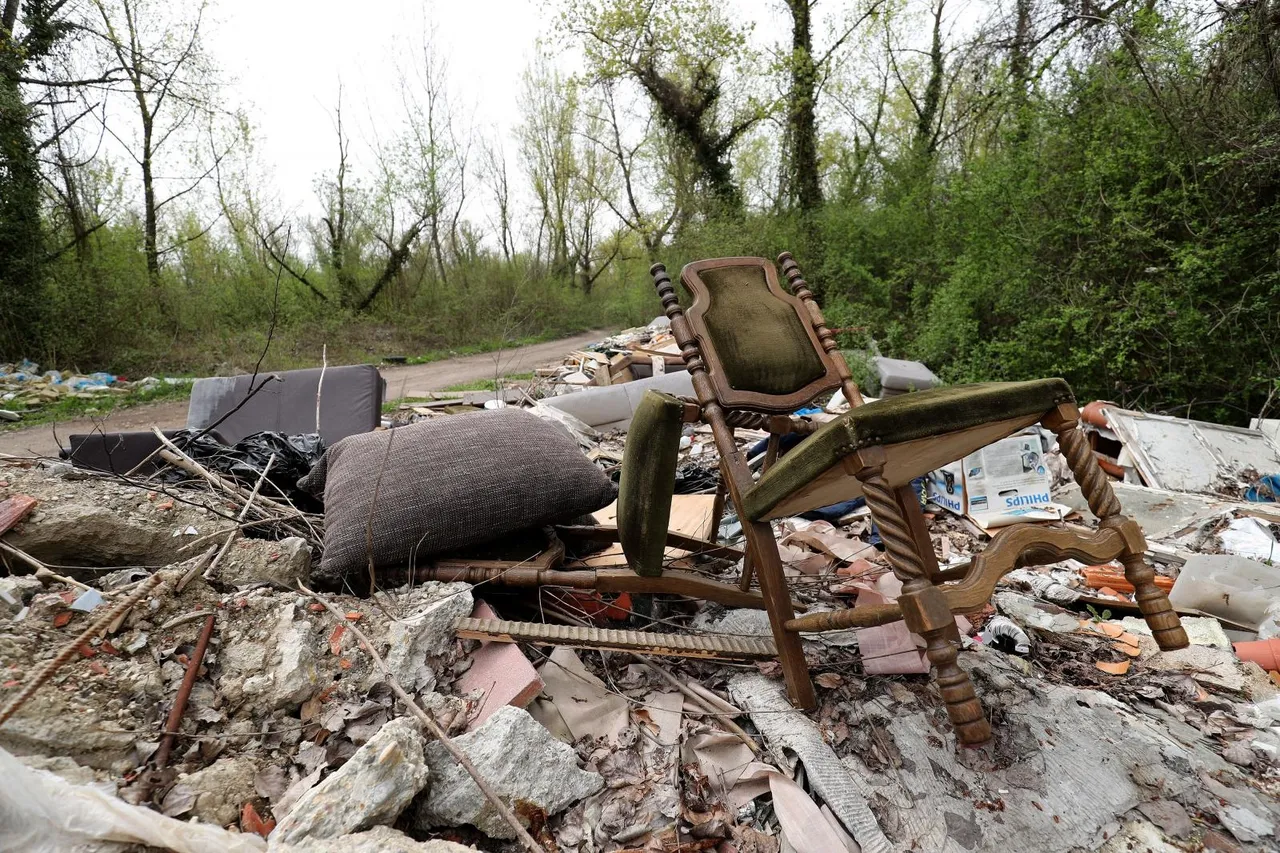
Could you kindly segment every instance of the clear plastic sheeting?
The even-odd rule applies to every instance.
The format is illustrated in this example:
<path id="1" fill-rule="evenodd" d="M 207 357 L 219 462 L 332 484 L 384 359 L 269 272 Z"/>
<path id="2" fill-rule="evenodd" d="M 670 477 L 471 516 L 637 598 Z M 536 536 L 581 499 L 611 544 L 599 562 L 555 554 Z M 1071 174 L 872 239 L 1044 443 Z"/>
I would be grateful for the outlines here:
<path id="1" fill-rule="evenodd" d="M 235 833 L 211 825 L 182 822 L 142 807 L 131 805 L 95 787 L 72 784 L 53 774 L 28 768 L 6 751 L 0 748 L 0 849 L 9 853 L 60 853 L 84 845 L 102 842 L 141 844 L 182 853 L 260 853 L 267 849 L 265 841 L 257 836 Z"/>

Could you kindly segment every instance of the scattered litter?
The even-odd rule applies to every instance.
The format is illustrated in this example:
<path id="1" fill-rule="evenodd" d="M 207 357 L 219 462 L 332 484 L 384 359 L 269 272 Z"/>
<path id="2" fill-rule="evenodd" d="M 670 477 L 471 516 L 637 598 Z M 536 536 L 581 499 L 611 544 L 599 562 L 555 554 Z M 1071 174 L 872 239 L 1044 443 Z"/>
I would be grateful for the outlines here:
<path id="1" fill-rule="evenodd" d="M 1003 651 L 1023 655 L 1030 654 L 1031 639 L 1021 627 L 1007 617 L 997 616 L 989 620 L 984 628 L 978 635 L 983 643 Z"/>
<path id="2" fill-rule="evenodd" d="M 70 606 L 70 609 L 82 612 L 90 612 L 103 602 L 102 594 L 95 589 L 88 589 L 79 595 Z"/>
<path id="3" fill-rule="evenodd" d="M 994 757 L 956 748 L 919 639 L 900 622 L 802 637 L 819 700 L 812 712 L 797 711 L 783 694 L 776 660 L 745 664 L 559 646 L 460 639 L 454 624 L 463 616 L 489 620 L 540 619 L 548 636 L 582 626 L 758 643 L 773 637 L 759 599 L 728 608 L 683 596 L 595 590 L 582 581 L 624 577 L 627 558 L 609 538 L 626 425 L 647 388 L 691 396 L 692 384 L 664 317 L 489 391 L 425 393 L 389 414 L 390 431 L 357 432 L 312 466 L 323 445 L 316 436 L 244 432 L 239 446 L 167 435 L 159 475 L 133 486 L 109 474 L 0 461 L 0 594 L 0 700 L 30 694 L 0 729 L 0 745 L 47 769 L 0 774 L 53 803 L 80 803 L 101 821 L 44 849 L 98 844 L 108 816 L 136 829 L 118 839 L 181 849 L 321 851 L 500 849 L 521 824 L 549 850 L 814 850 L 1095 850 L 1266 847 L 1280 818 L 1269 790 L 1280 754 L 1280 642 L 1273 466 L 1249 467 L 1266 434 L 1092 407 L 1092 443 L 1125 510 L 1143 526 L 1157 587 L 1169 590 L 1192 646 L 1158 653 L 1122 565 L 1067 560 L 1008 572 L 986 608 L 955 620 L 963 667 L 972 673 L 998 733 Z M 1002 524 L 1096 525 L 1051 436 L 1034 428 L 934 473 L 925 530 L 943 572 L 963 570 Z M 796 610 L 809 614 L 892 603 L 901 590 L 865 505 L 856 501 L 772 522 Z M 690 424 L 680 433 L 669 531 L 717 544 L 719 557 L 687 544 L 666 549 L 663 568 L 737 589 L 745 576 L 741 526 L 731 502 L 718 497 L 720 456 L 708 427 Z M 922 364 L 876 359 L 882 394 L 915 391 L 937 380 Z M 767 433 L 736 427 L 737 448 L 757 471 L 764 463 Z M 31 822 L 0 795 L 0 849 Z M 512 591 L 510 580 L 536 574 L 568 585 Z M 363 502 L 332 499 L 322 513 L 318 493 L 341 484 Z M 376 378 L 363 370 L 360 415 L 367 422 Z M 202 662 L 196 647 L 209 614 L 217 619 Z M 166 715 L 178 705 L 171 745 L 160 750 Z M 139 593 L 161 566 L 171 582 Z M 314 422 L 314 389 L 296 409 Z M 314 577 L 325 596 L 298 594 Z M 445 740 L 418 732 L 435 721 Z"/>
<path id="4" fill-rule="evenodd" d="M 1051 483 L 1038 428 L 1034 427 L 996 442 L 958 461 L 931 472 L 927 480 L 929 500 L 949 511 L 969 517 L 984 530 L 1030 521 L 1057 521 L 1064 516 L 1066 509 L 1054 503 L 1050 493 Z"/>

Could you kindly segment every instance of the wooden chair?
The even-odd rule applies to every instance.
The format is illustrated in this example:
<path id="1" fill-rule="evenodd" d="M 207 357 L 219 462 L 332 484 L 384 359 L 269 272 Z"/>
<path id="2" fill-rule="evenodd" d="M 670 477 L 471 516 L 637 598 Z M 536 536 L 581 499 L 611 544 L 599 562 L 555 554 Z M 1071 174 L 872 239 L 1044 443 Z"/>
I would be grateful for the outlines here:
<path id="1" fill-rule="evenodd" d="M 684 267 L 680 281 L 693 298 L 687 311 L 681 307 L 664 265 L 656 263 L 650 271 L 693 382 L 697 401 L 684 401 L 649 391 L 627 442 L 619 513 L 651 520 L 620 532 L 633 569 L 642 574 L 659 574 L 664 511 L 675 472 L 671 438 L 680 423 L 699 418 L 710 425 L 720 454 L 723 479 L 743 526 L 748 560 L 755 569 L 791 700 L 804 709 L 817 702 L 801 646 L 801 633 L 882 624 L 900 619 L 927 641 L 926 651 L 959 740 L 972 746 L 989 740 L 991 730 L 967 675 L 957 664 L 958 639 L 952 614 L 982 608 L 1000 577 L 1014 568 L 1073 558 L 1099 563 L 1118 558 L 1136 591 L 1137 602 L 1161 649 L 1183 648 L 1189 641 L 1144 557 L 1145 542 L 1138 524 L 1124 515 L 1080 428 L 1072 391 L 1063 379 L 943 387 L 865 404 L 810 289 L 789 252 L 778 258 L 792 292 L 782 290 L 774 265 L 764 258 L 726 258 L 695 262 Z M 1064 454 L 1101 527 L 1093 534 L 1018 523 L 997 533 L 987 549 L 962 570 L 940 571 L 911 480 L 1037 422 L 1056 433 Z M 863 494 L 880 529 L 891 568 L 904 585 L 898 604 L 795 616 L 770 521 L 853 498 Z M 777 437 L 791 430 L 812 434 L 755 479 L 732 436 L 735 426 L 769 430 L 775 459 Z M 819 428 L 788 413 L 839 387 L 852 405 L 849 412 Z"/>
<path id="2" fill-rule="evenodd" d="M 1143 558 L 1146 544 L 1137 523 L 1125 517 L 1081 430 L 1071 388 L 1061 379 L 945 387 L 865 403 L 811 292 L 790 253 L 778 258 L 792 292 L 782 290 L 774 265 L 764 258 L 727 258 L 694 262 L 682 270 L 681 282 L 693 298 L 688 311 L 682 308 L 663 264 L 650 270 L 697 395 L 691 400 L 647 391 L 630 425 L 622 466 L 617 527 L 595 533 L 621 542 L 629 567 L 595 574 L 534 568 L 457 566 L 435 570 L 437 579 L 501 580 L 518 585 L 556 584 L 701 597 L 735 606 L 762 606 L 769 615 L 773 644 L 728 637 L 619 631 L 478 619 L 459 620 L 458 635 L 492 640 L 541 642 L 706 657 L 778 657 L 790 699 L 808 710 L 817 704 L 801 644 L 801 634 L 883 624 L 901 619 L 927 642 L 926 650 L 959 741 L 973 746 L 989 740 L 990 728 L 967 674 L 956 664 L 959 639 L 952 614 L 978 610 L 988 601 L 999 578 L 1014 568 L 1072 558 L 1098 563 L 1120 558 L 1141 610 L 1162 650 L 1187 646 L 1185 632 Z M 1024 523 L 1003 529 L 969 565 L 940 571 L 911 480 L 1037 422 L 1053 431 L 1100 527 L 1093 535 Z M 891 567 L 904 586 L 896 604 L 796 616 L 770 521 L 863 495 L 880 529 Z M 709 423 L 719 452 L 722 481 L 742 523 L 746 541 L 741 589 L 666 568 L 663 549 L 674 542 L 667 528 L 683 425 L 696 422 Z M 851 411 L 822 426 L 789 414 L 819 396 L 839 388 L 850 402 Z M 757 481 L 734 440 L 734 428 L 764 429 L 770 434 L 765 468 Z M 779 438 L 792 431 L 808 437 L 779 458 Z M 761 594 L 749 590 L 753 568 Z"/>

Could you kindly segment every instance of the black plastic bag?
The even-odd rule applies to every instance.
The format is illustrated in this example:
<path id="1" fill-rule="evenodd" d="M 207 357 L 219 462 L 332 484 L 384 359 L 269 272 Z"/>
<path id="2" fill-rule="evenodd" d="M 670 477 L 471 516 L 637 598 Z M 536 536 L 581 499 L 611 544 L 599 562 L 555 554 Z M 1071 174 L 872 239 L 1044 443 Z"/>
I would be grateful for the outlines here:
<path id="1" fill-rule="evenodd" d="M 319 510 L 321 506 L 317 499 L 297 487 L 297 483 L 325 453 L 325 443 L 318 434 L 286 435 L 271 430 L 252 434 L 231 446 L 225 445 L 211 434 L 202 434 L 196 430 L 182 430 L 173 437 L 174 444 L 205 467 L 224 476 L 229 476 L 250 488 L 257 483 L 273 454 L 275 458 L 260 493 L 275 500 L 285 496 L 301 510 Z M 186 479 L 187 474 L 169 468 L 169 479 Z"/>

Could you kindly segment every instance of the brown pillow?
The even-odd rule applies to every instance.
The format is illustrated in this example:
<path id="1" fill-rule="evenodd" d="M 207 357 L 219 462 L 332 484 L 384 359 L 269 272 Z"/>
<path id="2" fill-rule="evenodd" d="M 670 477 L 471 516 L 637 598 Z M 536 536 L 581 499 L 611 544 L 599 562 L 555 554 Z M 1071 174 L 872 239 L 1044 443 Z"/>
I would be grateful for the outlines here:
<path id="1" fill-rule="evenodd" d="M 562 522 L 606 506 L 615 499 L 615 488 L 606 475 L 580 452 L 576 443 L 555 425 L 519 409 L 500 409 L 435 419 L 390 430 L 351 436 L 334 444 L 298 486 L 323 497 L 325 508 L 324 550 L 317 579 L 334 583 L 367 570 L 371 550 L 375 567 L 400 567 L 422 564 L 428 556 L 495 539 L 530 526 Z"/>

